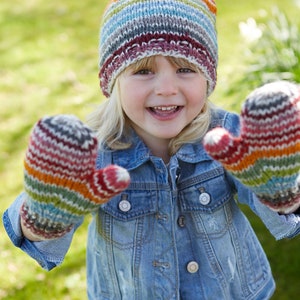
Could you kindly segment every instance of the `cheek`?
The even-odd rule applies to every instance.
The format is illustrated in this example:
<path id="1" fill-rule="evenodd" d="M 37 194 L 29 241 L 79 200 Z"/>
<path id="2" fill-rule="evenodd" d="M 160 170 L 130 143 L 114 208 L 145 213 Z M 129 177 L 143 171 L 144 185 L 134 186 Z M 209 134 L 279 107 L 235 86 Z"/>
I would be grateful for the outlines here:
<path id="1" fill-rule="evenodd" d="M 189 93 L 190 105 L 198 112 L 200 112 L 204 106 L 206 101 L 207 101 L 207 85 L 206 80 L 201 80 L 201 81 L 194 85 L 193 88 L 189 89 Z"/>
<path id="2" fill-rule="evenodd" d="M 123 110 L 127 113 L 131 108 L 135 106 L 135 100 L 134 102 L 135 97 L 133 88 L 129 85 L 131 84 L 126 84 L 126 82 L 122 83 L 120 83 L 120 97 L 121 103 Z"/>
<path id="3" fill-rule="evenodd" d="M 135 119 L 135 113 L 137 108 L 136 105 L 134 105 L 132 101 L 127 101 L 128 99 L 126 98 L 125 100 L 124 97 L 121 101 L 122 108 L 124 112 L 130 120 Z"/>
<path id="4" fill-rule="evenodd" d="M 195 114 L 196 113 L 202 112 L 201 111 L 204 106 L 206 101 L 207 101 L 206 96 L 206 94 L 202 94 L 196 93 L 193 95 L 191 95 L 190 100 L 190 107 L 195 110 Z"/>
<path id="5" fill-rule="evenodd" d="M 142 118 L 144 114 L 145 104 L 145 102 L 147 98 L 146 88 L 141 84 L 132 83 L 131 81 L 125 81 L 121 84 L 120 85 L 120 98 L 122 107 L 124 111 L 129 118 L 129 119 L 134 120 Z"/>
<path id="6" fill-rule="evenodd" d="M 135 93 L 128 92 L 124 92 L 123 90 L 123 94 L 121 96 L 121 102 L 122 108 L 124 112 L 127 116 L 132 122 L 137 122 L 140 117 L 141 117 L 142 113 L 142 109 L 143 109 L 141 101 L 137 98 Z"/>
<path id="7" fill-rule="evenodd" d="M 144 96 L 143 95 L 143 90 L 140 85 L 135 82 L 131 80 L 122 79 L 124 80 L 120 80 L 120 91 L 121 101 L 123 106 L 134 107 L 138 105 L 142 102 Z"/>

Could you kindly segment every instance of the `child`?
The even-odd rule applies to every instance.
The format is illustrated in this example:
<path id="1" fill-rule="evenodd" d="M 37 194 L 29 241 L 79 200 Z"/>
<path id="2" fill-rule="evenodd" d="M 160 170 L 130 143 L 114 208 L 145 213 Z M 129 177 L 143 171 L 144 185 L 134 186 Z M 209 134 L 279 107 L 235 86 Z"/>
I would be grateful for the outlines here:
<path id="1" fill-rule="evenodd" d="M 87 286 L 89 299 L 156 299 L 239 299 L 269 299 L 276 288 L 267 259 L 249 223 L 236 204 L 235 195 L 240 202 L 248 204 L 263 221 L 276 239 L 296 236 L 300 231 L 300 219 L 296 211 L 299 206 L 299 126 L 299 88 L 294 84 L 282 82 L 269 85 L 254 92 L 246 102 L 241 117 L 241 132 L 239 116 L 212 107 L 208 100 L 215 87 L 218 55 L 215 23 L 216 7 L 213 0 L 156 0 L 142 1 L 120 0 L 109 3 L 103 18 L 100 43 L 100 82 L 103 93 L 108 98 L 90 118 L 89 124 L 97 135 L 72 116 L 45 117 L 38 122 L 32 133 L 25 159 L 25 190 L 4 214 L 4 224 L 12 242 L 38 261 L 43 268 L 50 270 L 61 263 L 68 249 L 75 231 L 80 225 L 85 214 L 92 212 L 93 219 L 89 227 L 87 249 Z M 294 146 L 289 147 L 289 138 Z"/>

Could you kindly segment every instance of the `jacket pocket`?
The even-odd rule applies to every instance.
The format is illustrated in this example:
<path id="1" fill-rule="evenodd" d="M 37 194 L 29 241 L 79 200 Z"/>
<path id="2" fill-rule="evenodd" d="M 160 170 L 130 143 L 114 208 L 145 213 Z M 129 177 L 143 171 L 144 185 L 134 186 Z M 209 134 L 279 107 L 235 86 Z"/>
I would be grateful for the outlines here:
<path id="1" fill-rule="evenodd" d="M 126 193 L 123 193 L 113 198 L 107 203 L 103 205 L 99 211 L 96 221 L 97 230 L 101 238 L 107 242 L 111 243 L 116 247 L 122 249 L 132 248 L 143 244 L 151 240 L 154 224 L 154 218 L 150 216 L 155 214 L 157 210 L 156 207 L 156 200 L 157 194 L 155 190 L 126 190 Z"/>
<path id="2" fill-rule="evenodd" d="M 188 181 L 182 183 L 179 192 L 179 199 L 182 213 L 190 213 L 194 223 L 197 234 L 205 234 L 215 238 L 222 235 L 226 232 L 232 221 L 230 206 L 228 205 L 229 201 L 233 201 L 233 196 L 231 187 L 226 179 L 223 168 L 218 167 L 189 180 L 194 185 L 190 185 Z"/>

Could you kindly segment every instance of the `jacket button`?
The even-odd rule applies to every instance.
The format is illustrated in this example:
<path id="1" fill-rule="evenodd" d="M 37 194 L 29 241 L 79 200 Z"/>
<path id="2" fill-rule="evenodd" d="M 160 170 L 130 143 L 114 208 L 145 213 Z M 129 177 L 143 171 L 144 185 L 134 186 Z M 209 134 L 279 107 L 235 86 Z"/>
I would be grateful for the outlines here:
<path id="1" fill-rule="evenodd" d="M 204 192 L 200 194 L 199 199 L 200 203 L 203 205 L 208 205 L 210 202 L 211 198 L 209 194 L 205 192 Z"/>
<path id="2" fill-rule="evenodd" d="M 187 271 L 192 274 L 197 272 L 199 270 L 199 266 L 197 262 L 193 261 L 192 261 L 188 263 L 187 267 Z"/>
<path id="3" fill-rule="evenodd" d="M 185 216 L 181 215 L 180 217 L 179 215 L 177 222 L 178 226 L 182 228 L 185 227 L 186 223 L 185 220 Z"/>
<path id="4" fill-rule="evenodd" d="M 123 200 L 119 202 L 119 209 L 123 212 L 127 212 L 131 209 L 131 205 L 129 201 L 125 200 Z"/>

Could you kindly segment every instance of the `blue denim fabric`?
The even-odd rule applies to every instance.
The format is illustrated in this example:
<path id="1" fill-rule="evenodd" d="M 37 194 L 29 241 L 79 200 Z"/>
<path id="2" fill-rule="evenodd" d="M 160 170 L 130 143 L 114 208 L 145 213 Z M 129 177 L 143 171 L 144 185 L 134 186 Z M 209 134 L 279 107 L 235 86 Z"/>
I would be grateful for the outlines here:
<path id="1" fill-rule="evenodd" d="M 61 264 L 70 246 L 74 232 L 81 224 L 83 220 L 75 226 L 73 230 L 64 236 L 60 239 L 48 241 L 32 242 L 25 238 L 24 237 L 21 230 L 20 219 L 20 211 L 22 204 L 24 201 L 25 193 L 21 193 L 8 209 L 5 212 L 3 216 L 3 223 L 8 235 L 15 246 L 20 248 L 39 263 L 44 269 L 49 270 Z"/>
<path id="2" fill-rule="evenodd" d="M 292 237 L 300 232 L 300 218 L 294 215 L 281 216 L 271 211 L 257 200 L 255 195 L 224 171 L 220 164 L 210 158 L 200 143 L 196 144 L 186 144 L 172 157 L 168 166 L 160 159 L 151 155 L 140 139 L 136 136 L 134 141 L 136 145 L 129 150 L 100 152 L 97 159 L 97 167 L 101 168 L 110 163 L 115 163 L 129 170 L 131 177 L 131 183 L 128 189 L 105 204 L 95 213 L 89 228 L 87 251 L 87 264 L 88 298 L 94 300 L 99 299 L 104 300 L 121 299 L 125 300 L 164 299 L 184 300 L 211 299 L 241 299 L 255 300 L 270 299 L 275 287 L 269 264 L 262 248 L 248 221 L 239 208 L 235 200 L 236 194 L 239 201 L 248 204 L 263 221 L 276 238 Z M 44 268 L 49 269 L 61 262 L 70 244 L 73 232 L 58 241 L 32 243 L 23 238 L 17 224 L 19 199 L 4 214 L 4 225 L 14 244 L 22 249 L 38 261 Z M 216 111 L 213 117 L 211 127 L 222 126 L 238 135 L 239 125 L 239 116 L 221 111 Z"/>

